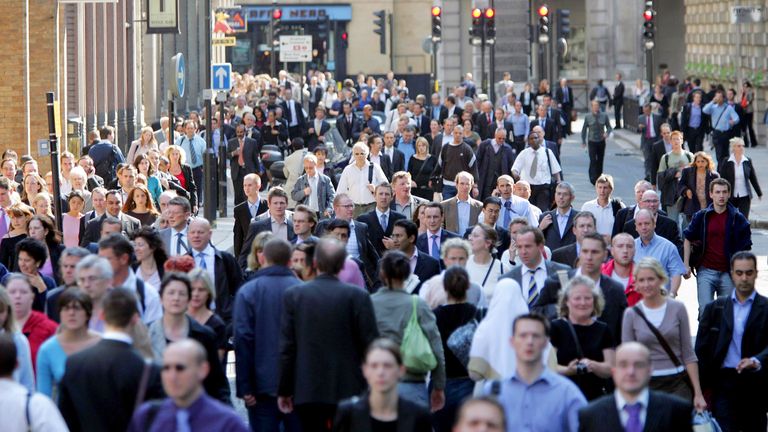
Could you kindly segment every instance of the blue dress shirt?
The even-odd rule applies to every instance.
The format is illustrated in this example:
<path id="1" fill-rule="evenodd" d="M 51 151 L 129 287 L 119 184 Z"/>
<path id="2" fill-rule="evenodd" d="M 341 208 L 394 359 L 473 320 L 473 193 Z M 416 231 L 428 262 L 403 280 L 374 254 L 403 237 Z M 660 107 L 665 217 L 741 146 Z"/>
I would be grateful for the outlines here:
<path id="1" fill-rule="evenodd" d="M 402 138 L 398 141 L 397 149 L 403 153 L 404 157 L 405 166 L 405 170 L 407 171 L 409 163 L 410 158 L 415 154 L 415 141 L 408 142 L 404 142 Z"/>
<path id="2" fill-rule="evenodd" d="M 203 393 L 195 402 L 185 409 L 188 414 L 186 419 L 191 431 L 214 431 L 245 432 L 249 430 L 245 423 L 239 417 L 232 408 L 211 398 Z M 137 410 L 128 429 L 129 432 L 160 432 L 177 430 L 177 412 L 183 410 L 176 406 L 171 399 L 165 399 L 160 406 L 150 427 L 145 429 L 148 414 L 152 403 L 145 403 Z"/>
<path id="3" fill-rule="evenodd" d="M 724 368 L 736 368 L 743 357 L 742 352 L 742 339 L 744 334 L 746 323 L 756 296 L 756 291 L 743 303 L 740 303 L 733 290 L 730 297 L 733 307 L 733 330 L 731 339 L 725 359 L 722 366 Z"/>
<path id="4" fill-rule="evenodd" d="M 635 264 L 643 258 L 649 256 L 658 260 L 665 269 L 668 277 L 671 278 L 675 276 L 686 274 L 686 268 L 675 245 L 668 240 L 656 234 L 655 233 L 649 245 L 644 245 L 639 237 L 635 241 L 636 250 L 634 260 Z M 668 282 L 667 288 L 671 285 Z"/>
<path id="5" fill-rule="evenodd" d="M 702 112 L 702 107 L 699 105 L 695 105 L 691 104 L 690 116 L 688 126 L 692 128 L 698 128 L 701 126 Z"/>
<path id="6" fill-rule="evenodd" d="M 470 213 L 470 206 L 468 201 L 462 201 L 457 199 L 458 230 L 459 233 L 465 233 L 469 225 Z"/>
<path id="7" fill-rule="evenodd" d="M 734 125 L 738 124 L 739 118 L 733 107 L 726 103 L 724 103 L 718 106 L 713 102 L 709 102 L 703 109 L 703 113 L 710 115 L 712 122 L 712 128 L 720 132 L 725 132 L 730 130 L 732 126 L 729 122 L 731 119 L 734 123 Z"/>

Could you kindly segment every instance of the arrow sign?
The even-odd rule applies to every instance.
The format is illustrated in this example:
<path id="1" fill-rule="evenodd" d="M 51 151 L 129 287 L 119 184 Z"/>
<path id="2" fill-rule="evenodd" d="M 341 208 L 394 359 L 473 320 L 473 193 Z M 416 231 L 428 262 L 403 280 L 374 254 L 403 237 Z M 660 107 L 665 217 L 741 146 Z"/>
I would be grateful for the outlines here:
<path id="1" fill-rule="evenodd" d="M 212 80 L 211 87 L 213 91 L 229 91 L 232 86 L 232 69 L 230 63 L 211 64 L 211 76 Z"/>

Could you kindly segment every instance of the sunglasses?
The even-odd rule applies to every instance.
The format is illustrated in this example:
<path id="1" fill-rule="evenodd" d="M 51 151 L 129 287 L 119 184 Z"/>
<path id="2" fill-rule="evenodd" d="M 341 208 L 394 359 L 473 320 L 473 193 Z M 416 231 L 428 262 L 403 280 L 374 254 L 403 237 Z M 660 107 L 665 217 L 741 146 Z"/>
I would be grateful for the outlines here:
<path id="1" fill-rule="evenodd" d="M 172 369 L 176 371 L 177 372 L 181 372 L 185 371 L 188 367 L 187 365 L 181 364 L 164 364 L 161 371 L 165 372 L 169 371 Z"/>

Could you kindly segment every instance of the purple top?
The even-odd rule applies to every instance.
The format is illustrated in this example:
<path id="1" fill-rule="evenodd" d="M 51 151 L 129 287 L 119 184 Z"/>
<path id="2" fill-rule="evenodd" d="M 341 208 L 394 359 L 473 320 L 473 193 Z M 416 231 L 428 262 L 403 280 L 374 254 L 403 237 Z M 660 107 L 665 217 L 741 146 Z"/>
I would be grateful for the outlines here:
<path id="1" fill-rule="evenodd" d="M 151 425 L 146 428 L 147 415 L 150 409 L 151 403 L 144 403 L 134 414 L 128 432 L 146 431 L 150 432 L 171 431 L 177 430 L 177 417 L 179 412 L 186 411 L 185 417 L 191 431 L 215 431 L 238 432 L 247 432 L 248 428 L 231 407 L 215 400 L 203 393 L 200 397 L 185 410 L 179 409 L 171 399 L 165 399 L 159 407 Z"/>
<path id="2" fill-rule="evenodd" d="M 50 255 L 49 255 L 42 267 L 38 271 L 43 275 L 48 277 L 52 279 L 54 279 L 54 272 L 51 259 L 50 260 Z"/>
<path id="3" fill-rule="evenodd" d="M 364 290 L 366 289 L 365 281 L 359 267 L 356 262 L 351 259 L 347 258 L 341 271 L 337 276 L 340 281 L 346 283 L 358 286 Z"/>

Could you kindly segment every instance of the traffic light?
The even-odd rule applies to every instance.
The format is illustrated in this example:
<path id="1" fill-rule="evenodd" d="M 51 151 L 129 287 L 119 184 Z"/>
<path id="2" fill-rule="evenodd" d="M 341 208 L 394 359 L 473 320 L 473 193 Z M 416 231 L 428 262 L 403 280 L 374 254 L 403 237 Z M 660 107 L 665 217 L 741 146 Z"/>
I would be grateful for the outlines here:
<path id="1" fill-rule="evenodd" d="M 538 8 L 539 22 L 538 31 L 539 29 L 539 35 L 538 37 L 539 43 L 546 44 L 549 40 L 549 29 L 550 31 L 549 22 L 549 10 L 547 5 L 543 5 Z"/>
<path id="2" fill-rule="evenodd" d="M 569 39 L 571 31 L 570 24 L 570 17 L 571 13 L 570 9 L 558 9 L 556 12 L 557 19 L 557 23 L 558 39 Z"/>
<path id="3" fill-rule="evenodd" d="M 432 42 L 436 43 L 441 41 L 442 30 L 441 21 L 441 7 L 437 6 L 433 6 L 431 9 L 432 21 Z"/>
<path id="4" fill-rule="evenodd" d="M 482 40 L 484 28 L 483 27 L 483 11 L 479 8 L 475 8 L 471 10 L 472 24 L 470 30 L 470 42 L 473 44 L 479 44 Z"/>
<path id="5" fill-rule="evenodd" d="M 495 43 L 496 30 L 495 23 L 495 8 L 487 8 L 484 13 L 485 21 L 485 38 L 487 43 L 491 44 Z"/>
<path id="6" fill-rule="evenodd" d="M 643 13 L 643 17 L 644 21 L 643 26 L 644 30 L 643 31 L 644 46 L 648 51 L 654 47 L 655 27 L 655 23 L 654 23 L 656 12 L 653 7 L 653 0 L 649 0 L 645 2 L 645 9 Z"/>
<path id="7" fill-rule="evenodd" d="M 348 34 L 346 31 L 341 33 L 341 37 L 342 47 L 346 49 L 347 48 L 348 48 L 349 41 L 348 40 Z"/>
<path id="8" fill-rule="evenodd" d="M 374 25 L 374 33 L 378 34 L 380 43 L 380 54 L 386 54 L 386 10 L 380 10 L 373 13 L 377 18 L 373 21 Z"/>
<path id="9" fill-rule="evenodd" d="M 274 46 L 279 46 L 279 39 L 281 30 L 281 26 L 282 10 L 279 8 L 275 8 L 272 10 L 271 17 L 272 40 Z"/>

